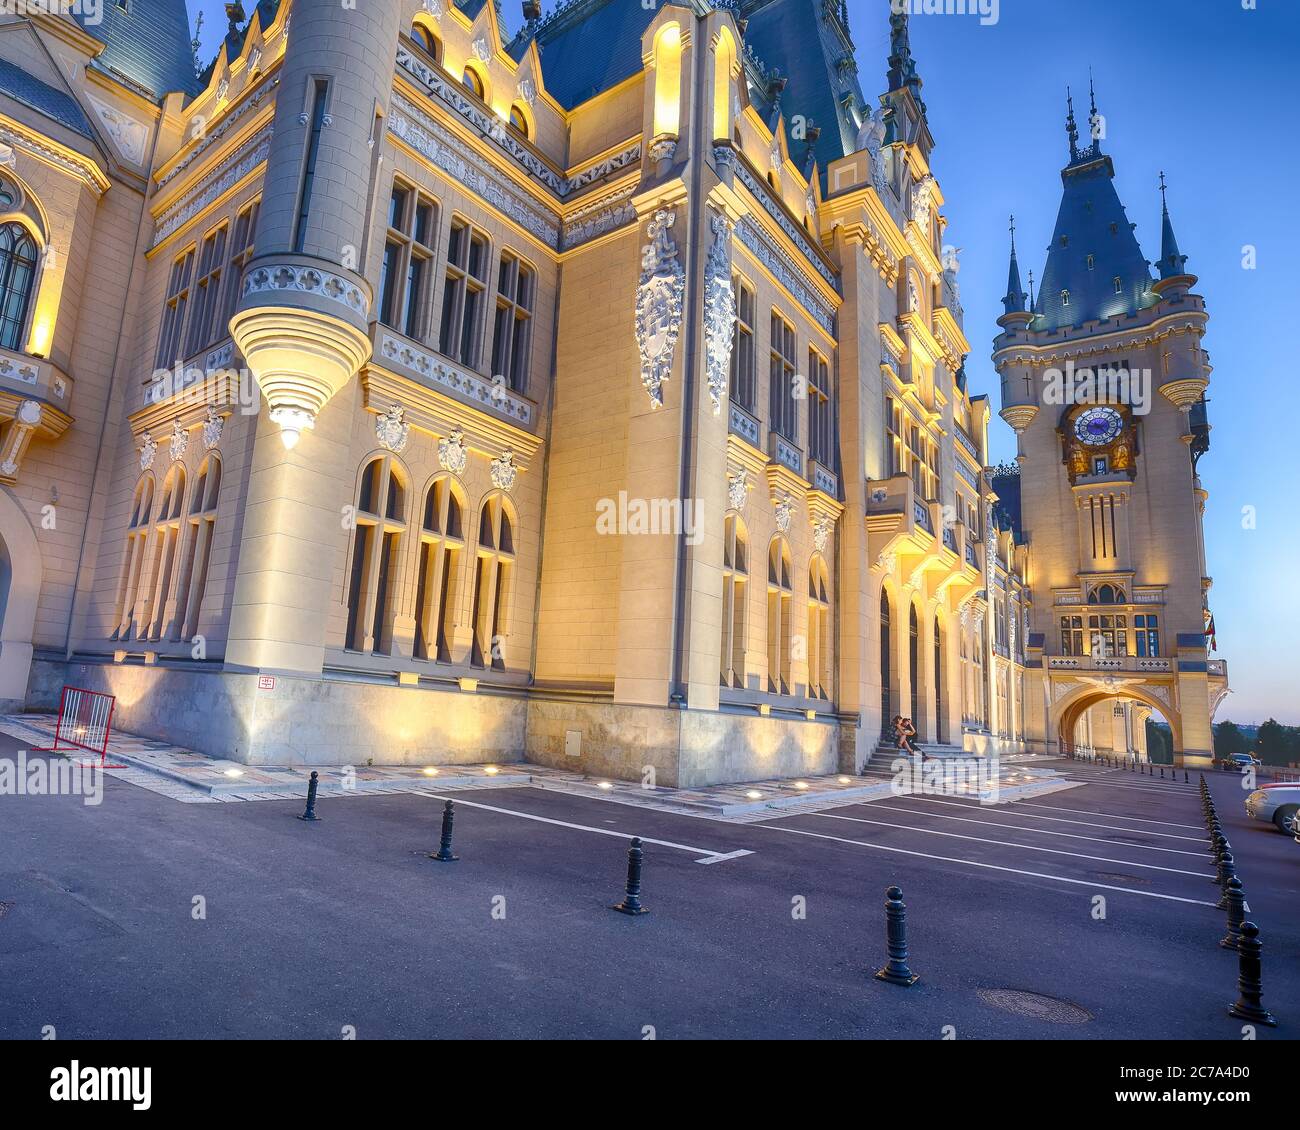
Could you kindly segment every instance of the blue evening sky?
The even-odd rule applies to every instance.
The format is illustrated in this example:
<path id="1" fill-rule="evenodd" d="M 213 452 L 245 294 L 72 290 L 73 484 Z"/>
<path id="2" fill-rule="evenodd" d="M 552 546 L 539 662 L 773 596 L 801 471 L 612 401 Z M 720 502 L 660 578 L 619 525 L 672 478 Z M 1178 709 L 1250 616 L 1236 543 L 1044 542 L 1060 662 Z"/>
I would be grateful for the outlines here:
<path id="1" fill-rule="evenodd" d="M 1212 451 L 1201 460 L 1202 480 L 1210 493 L 1205 526 L 1219 645 L 1235 688 L 1217 717 L 1249 722 L 1269 717 L 1300 724 L 1300 686 L 1294 649 L 1300 639 L 1300 599 L 1291 570 L 1300 562 L 1300 528 L 1294 511 L 1300 480 L 1300 437 L 1295 434 L 1292 388 L 1283 386 L 1285 326 L 1300 323 L 1287 246 L 1300 172 L 1293 135 L 1300 39 L 1300 4 L 1286 0 L 999 0 L 997 22 L 986 25 L 951 0 L 916 0 L 911 35 L 936 144 L 934 167 L 946 195 L 947 241 L 962 248 L 960 280 L 967 335 L 975 346 L 967 366 L 974 391 L 989 393 L 997 409 L 997 384 L 989 356 L 1006 281 L 1008 213 L 1016 213 L 1021 267 L 1040 276 L 1059 201 L 1059 170 L 1066 158 L 1064 87 L 1073 86 L 1080 123 L 1086 131 L 1088 71 L 1092 66 L 1120 194 L 1149 260 L 1159 258 L 1159 171 L 1165 170 L 1176 233 L 1212 315 L 1206 345 L 1215 366 L 1211 388 Z M 888 42 L 887 0 L 848 0 L 863 89 L 870 99 L 883 89 Z M 191 13 L 205 12 L 204 58 L 213 54 L 226 25 L 222 0 L 189 0 Z M 1014 435 L 995 417 L 994 457 L 1014 457 Z M 508 29 L 519 26 L 518 3 L 503 4 Z M 1256 248 L 1257 268 L 1243 269 L 1243 246 Z M 1254 528 L 1244 528 L 1243 508 L 1253 508 Z M 952 14 L 922 14 L 945 6 Z"/>

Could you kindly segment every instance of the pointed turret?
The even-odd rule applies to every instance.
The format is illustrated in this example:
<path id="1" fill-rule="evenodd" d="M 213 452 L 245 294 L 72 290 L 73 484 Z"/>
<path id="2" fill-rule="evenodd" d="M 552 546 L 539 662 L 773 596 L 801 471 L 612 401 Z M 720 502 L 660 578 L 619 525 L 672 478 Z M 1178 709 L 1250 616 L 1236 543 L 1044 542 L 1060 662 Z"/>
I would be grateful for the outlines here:
<path id="1" fill-rule="evenodd" d="M 1186 275 L 1185 265 L 1188 257 L 1181 254 L 1175 237 L 1169 212 L 1167 206 L 1165 175 L 1162 170 L 1160 174 L 1160 190 L 1162 197 L 1162 240 L 1161 257 L 1159 265 L 1161 280 Z"/>
<path id="2" fill-rule="evenodd" d="M 1007 292 L 1003 299 L 1004 313 L 1009 314 L 1017 313 L 1026 311 L 1026 295 L 1022 288 L 1015 244 L 1015 231 L 1014 216 L 1010 216 L 1010 225 L 1011 247 Z"/>
<path id="3" fill-rule="evenodd" d="M 910 50 L 909 17 L 905 9 L 899 12 L 898 5 L 891 5 L 890 23 L 890 50 L 887 80 L 891 91 L 910 88 L 922 113 L 925 114 L 925 106 L 920 94 L 922 83 Z"/>

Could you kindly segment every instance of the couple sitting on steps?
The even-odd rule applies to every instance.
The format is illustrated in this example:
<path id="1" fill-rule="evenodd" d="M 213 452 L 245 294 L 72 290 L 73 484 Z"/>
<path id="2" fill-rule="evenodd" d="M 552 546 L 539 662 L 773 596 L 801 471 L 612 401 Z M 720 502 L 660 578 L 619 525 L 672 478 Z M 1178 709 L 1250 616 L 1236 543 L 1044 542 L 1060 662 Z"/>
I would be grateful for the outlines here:
<path id="1" fill-rule="evenodd" d="M 911 755 L 919 753 L 924 761 L 930 760 L 929 755 L 924 752 L 915 742 L 917 731 L 911 719 L 900 716 L 894 716 L 892 723 L 897 748 Z"/>

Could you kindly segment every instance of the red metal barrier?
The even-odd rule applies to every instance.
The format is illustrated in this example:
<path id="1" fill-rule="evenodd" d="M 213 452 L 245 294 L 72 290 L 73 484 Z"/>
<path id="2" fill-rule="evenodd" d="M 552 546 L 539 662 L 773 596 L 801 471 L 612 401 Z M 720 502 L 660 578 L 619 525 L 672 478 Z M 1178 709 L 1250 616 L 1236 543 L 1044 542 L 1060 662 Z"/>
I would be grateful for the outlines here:
<path id="1" fill-rule="evenodd" d="M 127 768 L 123 765 L 110 765 L 105 762 L 115 704 L 115 696 L 64 685 L 53 746 L 35 749 L 31 752 L 64 752 L 79 750 L 99 755 L 101 768 Z"/>

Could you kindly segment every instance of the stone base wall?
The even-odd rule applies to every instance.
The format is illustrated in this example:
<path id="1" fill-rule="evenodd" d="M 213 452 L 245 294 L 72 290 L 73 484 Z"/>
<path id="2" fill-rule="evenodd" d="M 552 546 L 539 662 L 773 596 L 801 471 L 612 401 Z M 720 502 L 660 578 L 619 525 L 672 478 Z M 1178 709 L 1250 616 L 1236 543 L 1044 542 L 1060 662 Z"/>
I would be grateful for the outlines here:
<path id="1" fill-rule="evenodd" d="M 123 665 L 37 660 L 33 665 L 27 709 L 56 710 L 64 683 L 116 695 L 115 728 L 247 764 L 384 765 L 445 765 L 526 760 L 589 775 L 643 781 L 652 767 L 655 784 L 684 788 L 784 777 L 822 775 L 841 771 L 841 727 L 834 720 L 806 720 L 743 714 L 465 693 L 447 690 L 276 675 L 273 689 L 260 689 L 256 675 Z"/>

